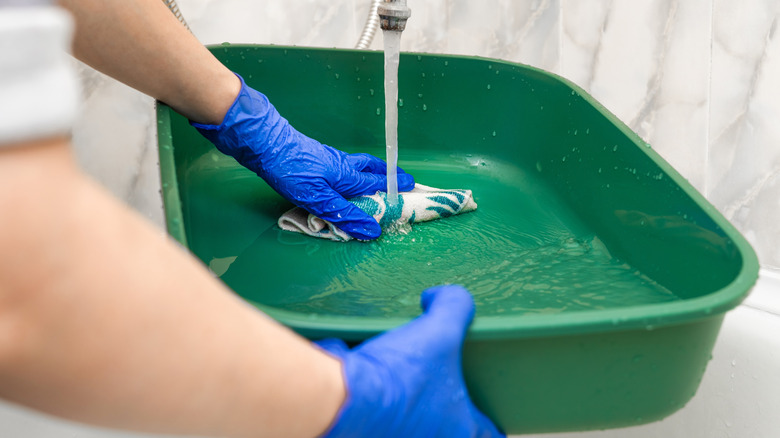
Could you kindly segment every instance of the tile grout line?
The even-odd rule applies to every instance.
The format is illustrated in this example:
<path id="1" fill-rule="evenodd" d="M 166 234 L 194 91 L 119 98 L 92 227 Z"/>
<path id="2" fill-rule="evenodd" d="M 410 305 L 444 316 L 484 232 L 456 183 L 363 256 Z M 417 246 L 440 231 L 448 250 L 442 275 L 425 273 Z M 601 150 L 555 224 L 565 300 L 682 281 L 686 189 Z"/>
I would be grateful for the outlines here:
<path id="1" fill-rule="evenodd" d="M 709 14 L 710 18 L 709 25 L 709 54 L 707 76 L 708 85 L 707 86 L 707 115 L 705 119 L 705 130 L 704 134 L 705 138 L 704 169 L 705 170 L 703 187 L 705 199 L 710 199 L 711 171 L 710 166 L 711 142 L 712 96 L 713 49 L 714 41 L 715 0 L 710 0 L 709 5 Z"/>

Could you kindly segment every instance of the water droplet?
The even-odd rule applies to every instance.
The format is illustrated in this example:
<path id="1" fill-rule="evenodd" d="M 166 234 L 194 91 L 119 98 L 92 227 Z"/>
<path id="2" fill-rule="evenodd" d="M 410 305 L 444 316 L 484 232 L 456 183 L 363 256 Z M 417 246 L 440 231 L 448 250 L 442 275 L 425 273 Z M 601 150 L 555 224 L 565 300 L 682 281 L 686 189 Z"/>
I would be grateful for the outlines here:
<path id="1" fill-rule="evenodd" d="M 326 68 L 329 70 L 333 69 L 332 68 L 332 66 L 330 65 L 326 65 Z"/>
<path id="2" fill-rule="evenodd" d="M 497 75 L 501 72 L 498 70 L 496 70 L 495 73 Z"/>
<path id="3" fill-rule="evenodd" d="M 426 77 L 426 75 L 423 71 L 423 73 L 421 73 L 421 77 L 424 78 Z"/>
<path id="4" fill-rule="evenodd" d="M 427 105 L 425 104 L 424 103 L 422 107 L 423 111 L 427 111 Z"/>
<path id="5" fill-rule="evenodd" d="M 231 44 L 228 42 L 224 42 L 220 44 L 223 46 L 228 46 Z"/>
<path id="6" fill-rule="evenodd" d="M 602 169 L 600 166 L 598 169 L 598 173 L 601 174 L 602 173 Z"/>
<path id="7" fill-rule="evenodd" d="M 419 61 L 423 60 L 422 59 L 422 58 L 419 54 L 417 57 L 418 62 Z"/>
<path id="8" fill-rule="evenodd" d="M 488 65 L 488 69 L 493 69 L 492 63 L 491 65 Z"/>
<path id="9" fill-rule="evenodd" d="M 448 66 L 448 61 L 445 60 L 444 63 L 445 66 Z"/>
<path id="10" fill-rule="evenodd" d="M 258 59 L 257 62 L 259 63 L 263 63 L 263 60 L 262 59 Z"/>
<path id="11" fill-rule="evenodd" d="M 571 92 L 572 97 L 573 96 L 577 93 L 573 90 Z"/>
<path id="12" fill-rule="evenodd" d="M 422 98 L 423 96 L 423 94 L 422 93 L 418 93 L 418 98 Z"/>
<path id="13" fill-rule="evenodd" d="M 735 358 L 734 360 L 731 361 L 731 366 L 734 367 L 735 367 L 737 362 Z"/>
<path id="14" fill-rule="evenodd" d="M 496 137 L 497 135 L 496 131 L 493 131 L 492 134 L 493 137 Z"/>
<path id="15" fill-rule="evenodd" d="M 576 128 L 573 133 L 575 136 L 578 134 L 578 130 Z"/>
<path id="16" fill-rule="evenodd" d="M 381 113 L 381 108 L 376 108 L 376 115 L 380 115 Z"/>
<path id="17" fill-rule="evenodd" d="M 374 89 L 369 89 L 370 95 L 373 96 L 375 92 L 374 93 Z"/>
<path id="18" fill-rule="evenodd" d="M 398 103 L 399 105 L 399 107 L 403 107 L 404 104 L 403 99 L 399 99 Z"/>
<path id="19" fill-rule="evenodd" d="M 540 110 L 544 110 L 544 106 L 540 106 Z"/>
<path id="20" fill-rule="evenodd" d="M 542 166 L 541 162 L 537 161 L 536 164 L 536 168 L 538 172 L 542 172 Z"/>
<path id="21" fill-rule="evenodd" d="M 563 156 L 561 161 L 564 162 L 565 162 L 567 157 L 565 156 Z"/>
<path id="22" fill-rule="evenodd" d="M 612 149 L 614 153 L 615 152 L 618 150 L 618 145 L 614 145 Z"/>
<path id="23" fill-rule="evenodd" d="M 491 84 L 487 84 L 487 89 L 490 90 L 491 88 Z"/>
<path id="24" fill-rule="evenodd" d="M 335 73 L 334 76 L 336 80 L 337 78 L 337 81 L 340 77 L 339 73 Z"/>

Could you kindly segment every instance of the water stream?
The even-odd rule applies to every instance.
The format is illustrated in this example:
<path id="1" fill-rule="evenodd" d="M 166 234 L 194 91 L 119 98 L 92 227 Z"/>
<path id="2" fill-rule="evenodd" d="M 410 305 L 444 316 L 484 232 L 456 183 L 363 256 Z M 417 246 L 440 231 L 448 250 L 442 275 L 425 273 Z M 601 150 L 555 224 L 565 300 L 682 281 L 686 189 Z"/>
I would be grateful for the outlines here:
<path id="1" fill-rule="evenodd" d="M 398 122 L 398 70 L 399 64 L 401 31 L 383 31 L 384 48 L 385 70 L 385 121 L 387 176 L 387 185 L 388 201 L 390 205 L 394 205 L 398 199 L 397 176 L 398 146 L 397 126 Z"/>

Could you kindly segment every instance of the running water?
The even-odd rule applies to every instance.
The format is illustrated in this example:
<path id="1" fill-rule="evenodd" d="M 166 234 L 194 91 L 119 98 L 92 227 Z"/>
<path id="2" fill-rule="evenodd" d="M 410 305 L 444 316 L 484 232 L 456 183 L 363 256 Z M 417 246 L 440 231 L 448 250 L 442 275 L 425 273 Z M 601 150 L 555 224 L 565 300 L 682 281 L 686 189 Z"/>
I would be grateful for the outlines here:
<path id="1" fill-rule="evenodd" d="M 401 31 L 383 31 L 385 66 L 385 110 L 386 153 L 387 171 L 387 185 L 388 203 L 394 206 L 398 201 L 397 173 L 398 145 L 397 127 L 398 121 L 398 70 L 400 54 L 400 45 Z"/>

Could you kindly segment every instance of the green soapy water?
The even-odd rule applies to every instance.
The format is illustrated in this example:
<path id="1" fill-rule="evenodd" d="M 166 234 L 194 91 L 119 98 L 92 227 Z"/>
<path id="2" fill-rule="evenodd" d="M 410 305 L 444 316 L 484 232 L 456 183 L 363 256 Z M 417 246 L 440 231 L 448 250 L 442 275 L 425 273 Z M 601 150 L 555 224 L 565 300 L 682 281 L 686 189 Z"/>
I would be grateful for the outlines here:
<path id="1" fill-rule="evenodd" d="M 679 300 L 677 296 L 625 263 L 612 257 L 596 235 L 581 223 L 556 195 L 536 178 L 536 173 L 486 156 L 471 154 L 446 154 L 419 150 L 406 147 L 401 166 L 423 184 L 450 189 L 471 188 L 479 207 L 475 212 L 415 225 L 400 232 L 388 229 L 380 239 L 370 242 L 333 242 L 278 230 L 274 222 L 290 206 L 250 172 L 238 167 L 231 159 L 202 158 L 190 164 L 183 195 L 189 243 L 194 252 L 237 293 L 249 301 L 309 314 L 380 316 L 411 316 L 419 314 L 419 294 L 427 287 L 445 283 L 463 284 L 473 293 L 479 315 L 524 314 L 545 314 L 614 308 Z"/>

